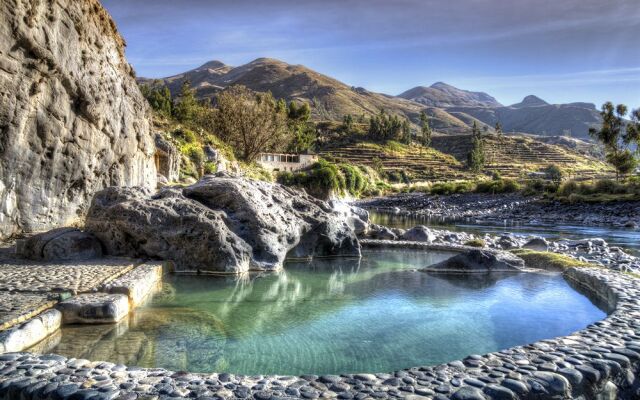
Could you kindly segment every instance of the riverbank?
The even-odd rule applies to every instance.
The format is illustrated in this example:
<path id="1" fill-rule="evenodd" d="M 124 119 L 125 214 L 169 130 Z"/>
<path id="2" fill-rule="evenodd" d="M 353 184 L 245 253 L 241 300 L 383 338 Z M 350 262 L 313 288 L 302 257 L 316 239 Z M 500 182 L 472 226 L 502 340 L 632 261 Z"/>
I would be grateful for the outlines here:
<path id="1" fill-rule="evenodd" d="M 403 215 L 418 215 L 448 221 L 465 221 L 503 223 L 507 221 L 515 223 L 538 224 L 571 224 L 591 226 L 609 226 L 635 228 L 640 227 L 640 202 L 582 203 L 573 204 L 547 200 L 534 196 L 526 196 L 516 193 L 498 195 L 471 193 L 442 196 L 419 193 L 402 193 L 385 197 L 379 197 L 360 200 L 353 204 L 366 209 Z"/>

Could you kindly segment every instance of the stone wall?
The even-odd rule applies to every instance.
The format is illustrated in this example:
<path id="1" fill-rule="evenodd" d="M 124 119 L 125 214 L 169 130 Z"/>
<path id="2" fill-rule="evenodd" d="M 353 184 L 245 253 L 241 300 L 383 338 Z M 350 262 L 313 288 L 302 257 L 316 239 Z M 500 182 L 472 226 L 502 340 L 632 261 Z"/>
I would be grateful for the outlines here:
<path id="1" fill-rule="evenodd" d="M 0 239 L 24 231 L 37 231 L 71 223 L 83 217 L 94 192 L 112 185 L 137 185 L 155 188 L 154 142 L 149 132 L 148 107 L 135 82 L 133 70 L 124 57 L 124 42 L 110 17 L 97 0 L 60 0 L 52 1 L 30 0 L 3 0 L 0 4 L 0 135 Z"/>

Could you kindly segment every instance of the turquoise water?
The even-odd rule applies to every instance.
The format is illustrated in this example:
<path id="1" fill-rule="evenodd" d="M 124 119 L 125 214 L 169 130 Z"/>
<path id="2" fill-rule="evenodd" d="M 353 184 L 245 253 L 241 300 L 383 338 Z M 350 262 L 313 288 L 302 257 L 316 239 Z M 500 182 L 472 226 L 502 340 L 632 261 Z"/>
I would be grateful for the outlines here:
<path id="1" fill-rule="evenodd" d="M 451 257 L 448 253 L 408 251 L 366 251 L 362 260 L 333 259 L 310 263 L 287 263 L 285 271 L 277 274 L 248 276 L 241 279 L 198 276 L 172 276 L 151 303 L 135 312 L 130 319 L 117 326 L 75 326 L 63 328 L 62 339 L 45 351 L 66 356 L 196 372 L 228 372 L 246 374 L 332 374 L 362 372 L 386 372 L 414 366 L 440 364 L 473 354 L 489 352 L 573 332 L 605 317 L 605 313 L 572 288 L 558 275 L 524 273 L 504 275 L 434 276 L 413 270 Z"/>
<path id="2" fill-rule="evenodd" d="M 505 233 L 512 233 L 522 235 L 537 235 L 551 240 L 568 239 L 602 238 L 608 242 L 610 246 L 618 246 L 635 255 L 640 256 L 640 229 L 573 225 L 546 225 L 542 224 L 534 225 L 507 222 L 500 224 L 464 222 L 447 222 L 440 219 L 434 219 L 424 216 L 409 215 L 409 216 L 384 213 L 369 212 L 373 223 L 380 224 L 396 228 L 409 228 L 419 225 L 424 225 L 454 231 L 473 233 L 483 235 L 487 233 L 497 235 Z"/>

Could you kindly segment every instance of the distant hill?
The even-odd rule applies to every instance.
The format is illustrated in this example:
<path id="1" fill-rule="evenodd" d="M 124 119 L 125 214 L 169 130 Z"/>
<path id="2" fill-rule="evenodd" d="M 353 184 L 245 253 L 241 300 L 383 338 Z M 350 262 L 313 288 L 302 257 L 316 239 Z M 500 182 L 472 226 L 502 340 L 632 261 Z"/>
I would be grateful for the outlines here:
<path id="1" fill-rule="evenodd" d="M 459 106 L 476 107 L 501 107 L 502 105 L 496 99 L 485 93 L 462 90 L 442 82 L 438 82 L 429 87 L 419 86 L 402 93 L 398 97 L 414 101 L 427 106 L 442 108 Z"/>
<path id="2" fill-rule="evenodd" d="M 210 61 L 195 69 L 174 76 L 158 79 L 166 84 L 174 96 L 178 93 L 184 81 L 188 79 L 200 98 L 213 99 L 216 93 L 238 83 L 256 91 L 270 91 L 277 98 L 306 102 L 311 105 L 313 119 L 320 121 L 341 121 L 344 115 L 350 114 L 356 118 L 363 116 L 367 118 L 383 109 L 388 113 L 406 116 L 414 123 L 418 123 L 420 111 L 424 111 L 430 116 L 432 126 L 437 132 L 445 134 L 466 134 L 475 121 L 481 126 L 486 125 L 492 130 L 497 121 L 501 123 L 505 132 L 527 133 L 542 135 L 560 135 L 568 132 L 577 137 L 587 137 L 589 127 L 600 122 L 600 117 L 593 104 L 579 103 L 552 105 L 535 96 L 527 96 L 522 102 L 509 106 L 504 106 L 487 93 L 463 90 L 442 82 L 436 83 L 429 87 L 416 87 L 397 96 L 393 96 L 369 91 L 363 88 L 353 87 L 301 65 L 293 65 L 271 58 L 259 58 L 245 65 L 233 67 L 218 61 Z M 138 78 L 139 83 L 150 83 L 152 79 Z"/>
<path id="3" fill-rule="evenodd" d="M 490 108 L 484 107 L 449 107 L 444 109 L 449 113 L 456 115 L 460 113 L 471 116 L 493 128 L 497 122 L 501 123 L 504 132 L 528 133 L 546 136 L 553 135 L 569 134 L 576 137 L 586 138 L 590 127 L 599 125 L 602 120 L 594 104 L 584 103 L 550 104 L 535 96 L 528 96 L 521 102 L 510 106 Z"/>

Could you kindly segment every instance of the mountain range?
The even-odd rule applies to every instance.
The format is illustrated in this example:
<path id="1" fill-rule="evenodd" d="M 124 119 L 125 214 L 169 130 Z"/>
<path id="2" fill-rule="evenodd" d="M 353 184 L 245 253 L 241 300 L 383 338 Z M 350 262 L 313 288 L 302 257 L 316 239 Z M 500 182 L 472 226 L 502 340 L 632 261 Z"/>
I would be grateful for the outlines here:
<path id="1" fill-rule="evenodd" d="M 312 108 L 312 115 L 315 120 L 341 120 L 344 115 L 369 116 L 377 113 L 382 109 L 391 114 L 404 115 L 414 123 L 418 123 L 420 111 L 425 111 L 430 117 L 432 126 L 438 133 L 455 134 L 467 133 L 474 122 L 491 130 L 499 121 L 505 132 L 550 135 L 570 134 L 576 137 L 587 137 L 589 127 L 600 124 L 600 116 L 594 104 L 586 103 L 550 104 L 533 95 L 526 96 L 521 103 L 505 106 L 487 93 L 463 90 L 442 82 L 436 83 L 428 87 L 418 86 L 396 96 L 372 92 L 360 87 L 353 87 L 301 65 L 291 65 L 279 60 L 267 58 L 259 58 L 245 65 L 233 67 L 218 61 L 210 61 L 199 67 L 174 76 L 158 79 L 138 78 L 140 84 L 162 81 L 168 87 L 173 95 L 177 95 L 184 81 L 188 80 L 200 99 L 213 99 L 216 93 L 232 85 L 243 85 L 255 91 L 269 91 L 277 98 L 283 98 L 289 101 L 308 102 Z"/>

